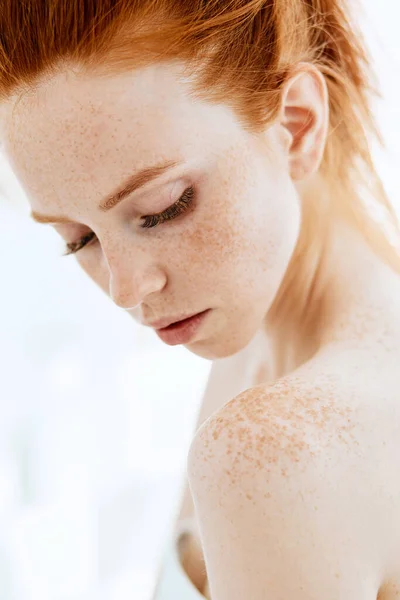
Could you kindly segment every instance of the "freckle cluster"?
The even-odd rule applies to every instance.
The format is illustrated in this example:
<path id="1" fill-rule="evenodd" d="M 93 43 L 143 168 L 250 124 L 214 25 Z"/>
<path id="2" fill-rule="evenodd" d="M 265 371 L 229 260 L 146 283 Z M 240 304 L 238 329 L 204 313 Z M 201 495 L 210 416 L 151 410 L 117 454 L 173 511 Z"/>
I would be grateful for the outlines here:
<path id="1" fill-rule="evenodd" d="M 204 463 L 216 464 L 223 458 L 218 453 L 223 452 L 229 459 L 226 474 L 232 484 L 238 484 L 244 471 L 268 473 L 273 465 L 275 472 L 277 464 L 281 465 L 281 476 L 287 477 L 290 464 L 299 463 L 302 468 L 308 468 L 312 461 L 329 459 L 329 448 L 337 450 L 340 446 L 345 453 L 356 452 L 359 441 L 357 433 L 357 414 L 351 406 L 337 401 L 337 386 L 327 378 L 325 382 L 310 388 L 310 383 L 291 377 L 288 381 L 282 380 L 271 386 L 261 385 L 243 392 L 225 405 L 223 410 L 209 420 L 207 426 L 201 430 L 200 434 L 202 442 L 200 455 L 196 457 Z"/>

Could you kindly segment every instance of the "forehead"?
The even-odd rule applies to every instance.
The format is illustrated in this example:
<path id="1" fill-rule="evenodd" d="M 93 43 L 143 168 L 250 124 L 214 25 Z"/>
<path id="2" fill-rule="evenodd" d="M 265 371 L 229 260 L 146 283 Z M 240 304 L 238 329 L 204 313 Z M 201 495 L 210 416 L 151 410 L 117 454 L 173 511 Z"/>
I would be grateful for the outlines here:
<path id="1" fill-rule="evenodd" d="M 133 170 L 165 160 L 190 160 L 207 147 L 211 148 L 225 138 L 228 131 L 235 132 L 235 120 L 227 107 L 194 100 L 190 95 L 190 82 L 182 76 L 181 67 L 177 64 L 151 65 L 141 70 L 99 77 L 67 72 L 58 75 L 40 85 L 34 92 L 21 96 L 9 107 L 5 131 L 5 150 L 17 175 L 27 192 L 32 204 L 41 208 L 55 198 L 70 205 L 76 197 L 102 197 Z"/>

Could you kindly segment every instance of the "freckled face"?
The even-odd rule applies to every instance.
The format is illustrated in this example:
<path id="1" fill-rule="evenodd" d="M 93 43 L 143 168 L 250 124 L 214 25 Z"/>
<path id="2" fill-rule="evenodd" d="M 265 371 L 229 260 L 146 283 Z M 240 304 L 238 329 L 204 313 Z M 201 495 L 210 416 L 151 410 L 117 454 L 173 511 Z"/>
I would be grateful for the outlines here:
<path id="1" fill-rule="evenodd" d="M 178 64 L 164 64 L 106 78 L 90 75 L 61 74 L 42 84 L 33 94 L 9 101 L 5 127 L 6 152 L 35 212 L 66 217 L 73 222 L 54 226 L 67 243 L 72 243 L 93 232 L 96 236 L 75 255 L 83 269 L 113 300 L 140 321 L 152 321 L 162 318 L 214 309 L 188 347 L 195 354 L 210 359 L 229 356 L 246 347 L 261 326 L 281 283 L 297 239 L 300 219 L 298 197 L 289 175 L 283 150 L 278 141 L 278 123 L 257 137 L 246 132 L 228 107 L 194 100 L 189 95 L 189 82 L 181 78 Z M 139 169 L 166 161 L 177 161 L 181 164 L 127 197 L 107 212 L 99 210 L 98 205 Z M 144 228 L 141 216 L 159 214 L 176 202 L 192 186 L 192 200 L 178 216 L 150 228 Z"/>

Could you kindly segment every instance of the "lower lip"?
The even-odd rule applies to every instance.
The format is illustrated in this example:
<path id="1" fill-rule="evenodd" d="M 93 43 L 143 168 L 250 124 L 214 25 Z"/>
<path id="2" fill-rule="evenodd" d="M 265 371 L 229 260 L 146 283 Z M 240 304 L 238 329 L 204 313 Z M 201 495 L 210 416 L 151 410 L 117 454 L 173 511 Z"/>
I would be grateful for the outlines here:
<path id="1" fill-rule="evenodd" d="M 168 326 L 168 327 L 156 330 L 157 334 L 162 341 L 169 345 L 187 344 L 193 337 L 196 333 L 211 309 L 209 309 L 177 324 Z"/>

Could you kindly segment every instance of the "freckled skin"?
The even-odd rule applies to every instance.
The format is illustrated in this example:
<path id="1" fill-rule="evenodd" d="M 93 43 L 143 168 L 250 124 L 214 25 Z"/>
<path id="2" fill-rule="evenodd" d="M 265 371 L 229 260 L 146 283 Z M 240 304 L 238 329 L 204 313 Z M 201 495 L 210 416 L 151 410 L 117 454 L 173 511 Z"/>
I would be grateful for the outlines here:
<path id="1" fill-rule="evenodd" d="M 269 312 L 289 267 L 301 228 L 301 202 L 319 194 L 316 177 L 327 133 L 326 99 L 297 79 L 289 89 L 281 119 L 256 136 L 245 131 L 227 106 L 195 101 L 188 96 L 188 82 L 180 79 L 179 66 L 170 64 L 104 78 L 86 74 L 62 73 L 43 83 L 30 96 L 14 97 L 2 108 L 5 150 L 35 212 L 64 215 L 74 222 L 55 226 L 66 242 L 73 242 L 93 230 L 99 241 L 76 254 L 80 265 L 110 298 L 139 321 L 215 309 L 187 349 L 212 361 L 222 375 L 213 391 L 213 402 L 202 412 L 191 458 L 191 478 L 202 481 L 210 465 L 224 464 L 225 491 L 241 484 L 244 468 L 248 478 L 267 478 L 278 472 L 288 480 L 294 464 L 298 470 L 342 468 L 341 483 L 354 489 L 354 497 L 370 497 L 372 507 L 381 497 L 385 515 L 390 514 L 390 527 L 375 513 L 370 521 L 378 523 L 367 543 L 388 548 L 383 567 L 389 584 L 379 592 L 379 600 L 391 600 L 400 594 L 400 541 L 393 533 L 400 530 L 400 486 L 398 482 L 400 358 L 400 277 L 388 269 L 360 239 L 359 235 L 341 223 L 333 225 L 322 261 L 319 302 L 307 307 L 307 315 L 287 315 L 283 321 L 271 319 Z M 98 203 L 136 170 L 166 160 L 185 160 L 178 174 L 167 183 L 152 185 L 106 213 L 97 210 Z M 195 201 L 187 213 L 153 229 L 140 229 L 140 216 L 161 212 L 175 202 L 189 185 L 195 185 Z M 315 117 L 315 127 L 303 130 L 298 121 L 304 104 Z M 246 490 L 242 502 L 255 502 L 253 492 Z M 222 482 L 214 480 L 211 487 L 217 488 Z"/>
<path id="2" fill-rule="evenodd" d="M 139 320 L 151 320 L 215 308 L 207 326 L 208 340 L 189 346 L 196 354 L 212 359 L 233 354 L 249 343 L 276 294 L 296 242 L 299 219 L 298 197 L 288 174 L 261 152 L 260 141 L 243 130 L 227 107 L 195 102 L 188 97 L 175 69 L 154 66 L 139 73 L 115 76 L 112 80 L 60 76 L 32 97 L 21 99 L 10 122 L 8 152 L 16 172 L 28 194 L 33 210 L 66 215 L 78 224 L 56 227 L 68 242 L 91 230 L 95 232 L 102 244 L 86 248 L 77 255 L 83 268 L 118 305 L 128 310 Z M 97 211 L 97 204 L 129 175 L 141 167 L 172 159 L 185 160 L 188 165 L 171 184 L 153 188 L 104 214 Z M 191 215 L 162 224 L 153 229 L 141 229 L 138 216 L 160 212 L 172 204 L 192 182 L 197 188 L 196 206 Z"/>

